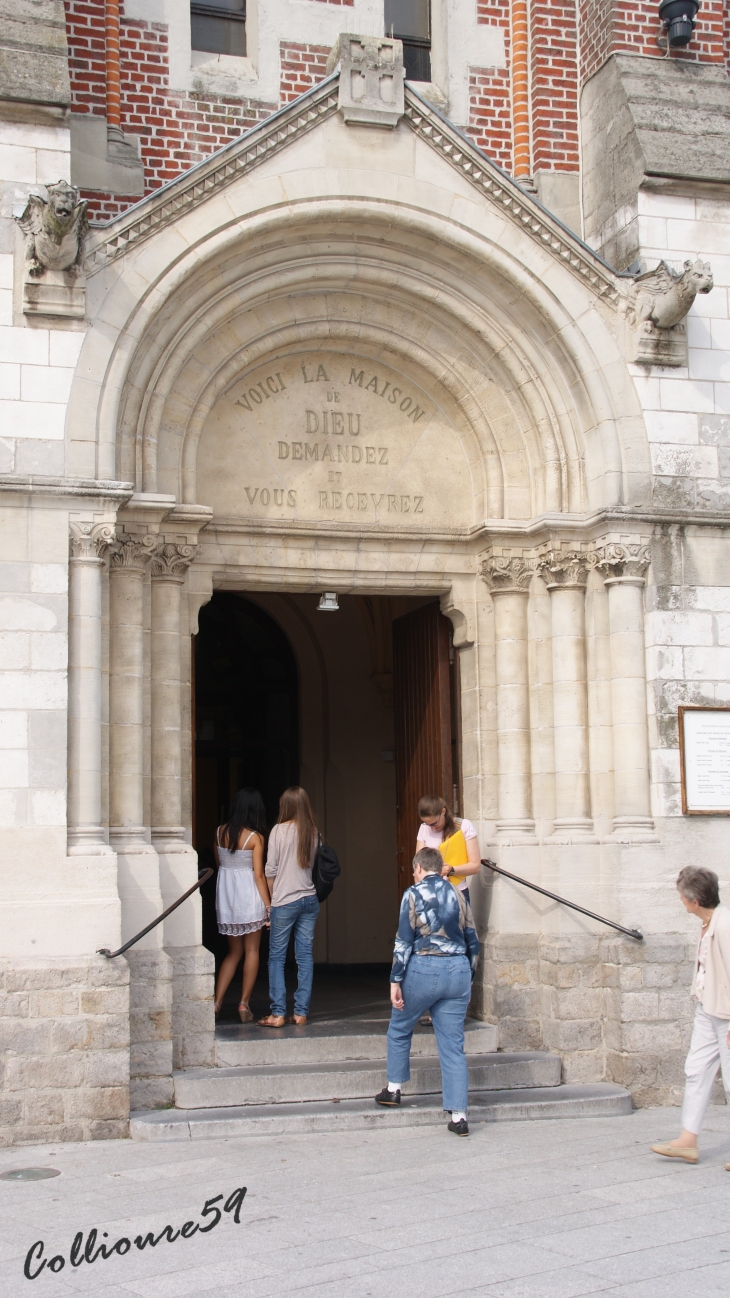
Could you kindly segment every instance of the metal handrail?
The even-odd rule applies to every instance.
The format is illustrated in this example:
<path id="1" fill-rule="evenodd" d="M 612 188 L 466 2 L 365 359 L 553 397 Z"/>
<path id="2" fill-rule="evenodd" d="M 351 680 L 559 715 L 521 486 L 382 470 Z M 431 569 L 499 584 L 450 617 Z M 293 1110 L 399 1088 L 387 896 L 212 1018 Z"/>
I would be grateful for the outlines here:
<path id="1" fill-rule="evenodd" d="M 630 929 L 594 913 L 543 888 L 503 869 L 488 859 L 482 859 L 480 863 L 493 871 L 521 884 L 561 904 L 565 905 L 638 941 L 644 941 L 643 934 L 637 929 Z"/>
<path id="2" fill-rule="evenodd" d="M 209 866 L 198 878 L 195 884 L 153 921 L 116 951 L 112 952 L 107 948 L 98 949 L 98 953 L 110 959 L 115 958 L 122 954 L 160 923 L 178 907 L 215 873 L 214 868 Z"/>

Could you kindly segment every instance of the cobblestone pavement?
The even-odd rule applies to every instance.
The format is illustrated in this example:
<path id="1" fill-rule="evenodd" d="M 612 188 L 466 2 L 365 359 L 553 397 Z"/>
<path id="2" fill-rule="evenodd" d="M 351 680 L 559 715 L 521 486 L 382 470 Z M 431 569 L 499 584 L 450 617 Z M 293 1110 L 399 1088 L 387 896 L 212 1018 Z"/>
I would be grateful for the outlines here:
<path id="1" fill-rule="evenodd" d="M 441 1124 L 434 1128 L 202 1141 L 152 1145 L 126 1141 L 0 1150 L 0 1172 L 28 1166 L 57 1168 L 62 1175 L 36 1182 L 0 1181 L 0 1290 L 6 1298 L 84 1293 L 97 1298 L 266 1298 L 281 1295 L 324 1298 L 426 1298 L 438 1295 L 483 1295 L 487 1298 L 573 1298 L 594 1293 L 619 1298 L 701 1298 L 730 1293 L 730 1179 L 722 1164 L 730 1159 L 730 1111 L 713 1107 L 704 1138 L 702 1162 L 696 1168 L 661 1159 L 647 1151 L 651 1139 L 671 1138 L 678 1128 L 679 1110 L 641 1110 L 630 1117 L 479 1125 L 468 1141 L 455 1138 Z M 38 1240 L 27 1267 L 32 1279 L 24 1278 L 25 1256 Z M 139 1248 L 149 1233 L 158 1243 Z M 244 1202 L 232 1192 L 246 1185 Z M 170 1239 L 186 1222 L 185 1235 Z"/>

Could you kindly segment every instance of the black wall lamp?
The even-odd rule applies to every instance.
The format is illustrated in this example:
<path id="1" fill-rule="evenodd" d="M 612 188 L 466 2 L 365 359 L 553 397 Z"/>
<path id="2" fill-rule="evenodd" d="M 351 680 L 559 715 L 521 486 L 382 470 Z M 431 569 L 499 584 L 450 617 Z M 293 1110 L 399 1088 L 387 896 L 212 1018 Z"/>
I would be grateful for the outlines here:
<path id="1" fill-rule="evenodd" d="M 690 43 L 695 26 L 695 18 L 700 6 L 699 0 L 660 0 L 659 7 L 659 16 L 665 28 L 669 47 L 676 48 L 681 48 L 686 46 Z"/>

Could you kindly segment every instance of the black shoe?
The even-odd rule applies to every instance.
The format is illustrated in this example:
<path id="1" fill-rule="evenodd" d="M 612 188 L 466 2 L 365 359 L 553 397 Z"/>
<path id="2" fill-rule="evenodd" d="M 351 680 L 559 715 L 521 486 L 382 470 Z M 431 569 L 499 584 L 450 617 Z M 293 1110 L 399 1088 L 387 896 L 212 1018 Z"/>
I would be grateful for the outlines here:
<path id="1" fill-rule="evenodd" d="M 461 1119 L 457 1122 L 451 1121 L 448 1124 L 448 1130 L 459 1136 L 469 1136 L 469 1130 L 468 1123 L 465 1119 Z"/>
<path id="2" fill-rule="evenodd" d="M 393 1092 L 386 1087 L 375 1097 L 375 1102 L 383 1106 L 396 1107 L 400 1106 L 401 1100 L 401 1093 L 400 1089 Z"/>

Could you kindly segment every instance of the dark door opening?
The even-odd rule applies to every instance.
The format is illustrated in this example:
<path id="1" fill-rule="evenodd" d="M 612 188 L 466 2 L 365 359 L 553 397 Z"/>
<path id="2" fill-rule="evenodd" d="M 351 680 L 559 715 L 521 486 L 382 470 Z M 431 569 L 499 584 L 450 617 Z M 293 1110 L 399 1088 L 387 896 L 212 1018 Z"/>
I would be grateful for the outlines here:
<path id="1" fill-rule="evenodd" d="M 213 864 L 213 846 L 216 829 L 227 818 L 230 802 L 238 789 L 248 785 L 259 789 L 264 800 L 269 825 L 276 820 L 280 793 L 299 779 L 299 689 L 296 659 L 286 638 L 274 620 L 260 608 L 236 593 L 217 592 L 199 614 L 199 631 L 194 641 L 195 663 L 195 841 L 201 868 Z M 203 888 L 203 942 L 220 960 L 228 950 L 226 940 L 218 934 L 215 910 L 215 878 Z"/>
<path id="2" fill-rule="evenodd" d="M 388 973 L 400 895 L 410 883 L 410 865 L 418 829 L 417 802 L 424 792 L 439 792 L 452 801 L 459 757 L 452 725 L 455 673 L 449 626 L 434 598 L 343 595 L 338 613 L 318 613 L 316 595 L 257 592 L 251 595 L 218 591 L 200 613 L 195 645 L 195 843 L 202 867 L 212 863 L 216 827 L 225 820 L 233 794 L 243 785 L 257 786 L 264 798 L 269 826 L 275 822 L 280 794 L 289 784 L 301 782 L 307 787 L 320 830 L 340 855 L 343 872 L 319 919 L 315 936 L 315 983 L 311 1017 L 321 1020 L 389 1014 Z M 220 963 L 227 950 L 227 940 L 217 933 L 214 878 L 203 889 L 203 941 Z M 267 978 L 268 932 L 263 930 L 260 972 L 251 1006 L 257 1016 L 268 1011 Z M 236 1022 L 238 974 L 230 987 L 222 1019 Z"/>

